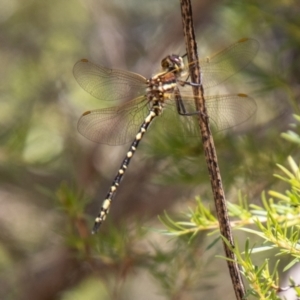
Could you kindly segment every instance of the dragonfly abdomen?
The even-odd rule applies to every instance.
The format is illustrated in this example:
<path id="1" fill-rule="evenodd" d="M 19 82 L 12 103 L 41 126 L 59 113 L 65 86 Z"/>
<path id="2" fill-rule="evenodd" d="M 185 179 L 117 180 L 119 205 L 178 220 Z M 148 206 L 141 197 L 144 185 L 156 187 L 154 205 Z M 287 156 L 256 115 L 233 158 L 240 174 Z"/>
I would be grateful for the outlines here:
<path id="1" fill-rule="evenodd" d="M 120 183 L 121 182 L 129 164 L 131 159 L 135 153 L 140 141 L 143 137 L 149 126 L 155 117 L 159 115 L 162 109 L 159 103 L 150 110 L 148 115 L 145 119 L 140 128 L 126 155 L 110 188 L 102 205 L 99 213 L 95 220 L 94 226 L 92 230 L 92 234 L 96 233 L 103 221 L 105 220 L 110 208 L 112 199 L 115 195 Z"/>

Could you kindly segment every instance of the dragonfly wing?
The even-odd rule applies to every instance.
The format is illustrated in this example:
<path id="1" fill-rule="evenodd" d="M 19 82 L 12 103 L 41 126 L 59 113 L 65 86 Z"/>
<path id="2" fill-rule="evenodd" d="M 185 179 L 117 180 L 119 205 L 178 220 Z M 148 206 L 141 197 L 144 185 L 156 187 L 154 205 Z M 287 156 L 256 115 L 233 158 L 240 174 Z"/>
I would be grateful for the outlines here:
<path id="1" fill-rule="evenodd" d="M 125 71 L 126 70 L 110 69 L 93 63 L 85 59 L 80 60 L 74 65 L 73 72 L 75 78 L 81 87 L 90 94 L 96 98 L 106 101 L 128 101 L 145 94 L 146 84 L 146 78 L 136 73 Z"/>
<path id="2" fill-rule="evenodd" d="M 259 45 L 258 41 L 252 39 L 248 39 L 244 38 L 235 43 L 214 55 L 204 60 L 199 61 L 200 67 L 203 74 L 202 79 L 202 83 L 204 88 L 209 88 L 215 86 L 224 81 L 248 65 L 252 60 L 258 51 Z"/>
<path id="3" fill-rule="evenodd" d="M 142 96 L 118 106 L 95 110 L 85 112 L 78 121 L 78 131 L 84 136 L 94 142 L 112 145 L 119 145 L 124 144 L 133 140 L 149 111 L 146 97 Z"/>
<path id="4" fill-rule="evenodd" d="M 156 127 L 154 132 L 159 132 L 162 136 L 166 135 L 168 136 L 170 135 L 183 137 L 186 136 L 194 137 L 195 136 L 199 136 L 200 134 L 197 115 L 189 116 L 183 116 L 178 113 L 177 108 L 175 104 L 175 100 L 166 100 L 165 103 L 165 108 L 162 115 L 161 119 L 156 122 L 152 127 Z M 194 101 L 191 97 L 186 101 L 185 99 L 184 104 L 187 112 L 195 112 L 195 106 Z"/>
<path id="5" fill-rule="evenodd" d="M 233 128 L 245 122 L 251 118 L 256 111 L 256 103 L 254 99 L 244 94 L 235 94 L 231 95 L 224 95 L 206 96 L 205 98 L 207 110 L 210 122 L 217 131 Z M 175 134 L 190 136 L 196 136 L 200 134 L 199 130 L 197 114 L 190 116 L 183 116 L 178 114 L 174 100 L 168 100 L 165 105 L 166 109 L 164 112 L 164 126 L 167 131 L 173 130 Z M 187 113 L 195 113 L 195 104 L 193 96 L 186 96 L 182 94 L 181 97 Z"/>
<path id="6" fill-rule="evenodd" d="M 217 130 L 220 131 L 232 128 L 237 126 L 245 122 L 251 118 L 255 113 L 257 108 L 256 103 L 254 99 L 245 94 L 236 94 L 234 95 L 227 95 L 209 96 L 205 97 L 206 104 L 209 117 L 210 117 L 210 121 Z"/>

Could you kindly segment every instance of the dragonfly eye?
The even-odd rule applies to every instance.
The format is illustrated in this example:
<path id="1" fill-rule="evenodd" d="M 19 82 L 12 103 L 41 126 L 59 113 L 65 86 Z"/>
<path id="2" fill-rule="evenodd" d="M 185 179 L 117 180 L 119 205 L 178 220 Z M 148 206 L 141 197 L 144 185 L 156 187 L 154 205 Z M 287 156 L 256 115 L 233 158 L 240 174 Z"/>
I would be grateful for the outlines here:
<path id="1" fill-rule="evenodd" d="M 184 65 L 182 57 L 178 55 L 172 54 L 173 55 L 169 55 L 162 60 L 161 65 L 164 71 L 172 71 L 179 72 L 183 70 L 184 66 Z"/>

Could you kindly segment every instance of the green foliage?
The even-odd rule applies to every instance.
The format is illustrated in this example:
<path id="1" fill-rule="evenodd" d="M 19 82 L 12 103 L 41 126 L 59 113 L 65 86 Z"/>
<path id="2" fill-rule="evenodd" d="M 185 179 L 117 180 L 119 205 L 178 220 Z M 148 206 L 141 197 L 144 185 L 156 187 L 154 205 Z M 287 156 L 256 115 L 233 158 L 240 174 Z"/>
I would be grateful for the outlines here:
<path id="1" fill-rule="evenodd" d="M 256 253 L 273 250 L 277 256 L 289 255 L 293 258 L 290 262 L 284 269 L 285 272 L 300 261 L 300 249 L 299 244 L 300 236 L 299 232 L 300 220 L 300 168 L 290 155 L 288 158 L 289 169 L 281 165 L 277 165 L 284 175 L 275 174 L 276 178 L 288 184 L 288 189 L 283 193 L 272 190 L 268 191 L 269 199 L 264 192 L 261 197 L 262 205 L 250 204 L 246 201 L 246 198 L 239 195 L 239 203 L 235 204 L 228 202 L 228 206 L 230 217 L 235 219 L 231 221 L 232 228 L 256 235 L 262 239 L 262 246 L 251 245 L 248 237 L 242 250 L 240 250 L 237 243 L 233 249 L 225 239 L 225 241 L 235 254 L 243 274 L 249 285 L 248 295 L 251 295 L 258 299 L 278 299 L 277 292 L 282 289 L 279 288 L 277 268 L 279 261 L 273 266 L 273 270 L 270 274 L 270 266 L 267 258 L 260 266 L 255 265 L 254 260 Z M 214 229 L 218 229 L 218 222 L 214 215 L 213 211 L 206 206 L 198 197 L 196 200 L 197 206 L 184 216 L 185 220 L 181 221 L 174 220 L 166 212 L 164 217 L 160 218 L 166 228 L 162 233 L 172 236 L 179 236 L 188 235 L 190 241 L 198 235 L 201 231 Z M 293 131 L 289 131 L 281 136 L 287 140 L 300 145 L 300 136 Z M 296 122 L 300 121 L 299 116 L 295 116 Z M 289 288 L 297 286 L 292 283 Z M 215 230 L 214 235 L 219 231 Z"/>

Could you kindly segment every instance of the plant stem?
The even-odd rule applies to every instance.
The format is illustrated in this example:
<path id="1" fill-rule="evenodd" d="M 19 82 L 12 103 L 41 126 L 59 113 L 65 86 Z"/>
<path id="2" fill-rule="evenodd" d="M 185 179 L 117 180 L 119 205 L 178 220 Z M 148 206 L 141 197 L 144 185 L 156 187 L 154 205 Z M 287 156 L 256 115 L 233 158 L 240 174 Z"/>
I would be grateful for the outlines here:
<path id="1" fill-rule="evenodd" d="M 195 98 L 195 103 L 197 111 L 199 111 L 199 125 L 201 133 L 204 151 L 210 179 L 213 193 L 214 199 L 221 235 L 228 240 L 232 248 L 234 248 L 234 241 L 230 224 L 224 191 L 223 189 L 221 176 L 217 160 L 217 156 L 212 135 L 209 125 L 209 118 L 207 114 L 207 110 L 205 104 L 204 90 L 201 81 L 201 72 L 198 60 L 197 46 L 195 37 L 192 14 L 191 0 L 180 0 L 182 18 L 187 54 L 190 70 L 191 82 L 200 84 L 197 86 L 193 86 L 193 91 Z M 236 295 L 236 299 L 240 300 L 245 299 L 245 290 L 238 264 L 235 255 L 223 240 L 223 245 L 225 250 L 225 254 L 228 259 L 227 262 L 234 290 Z"/>

